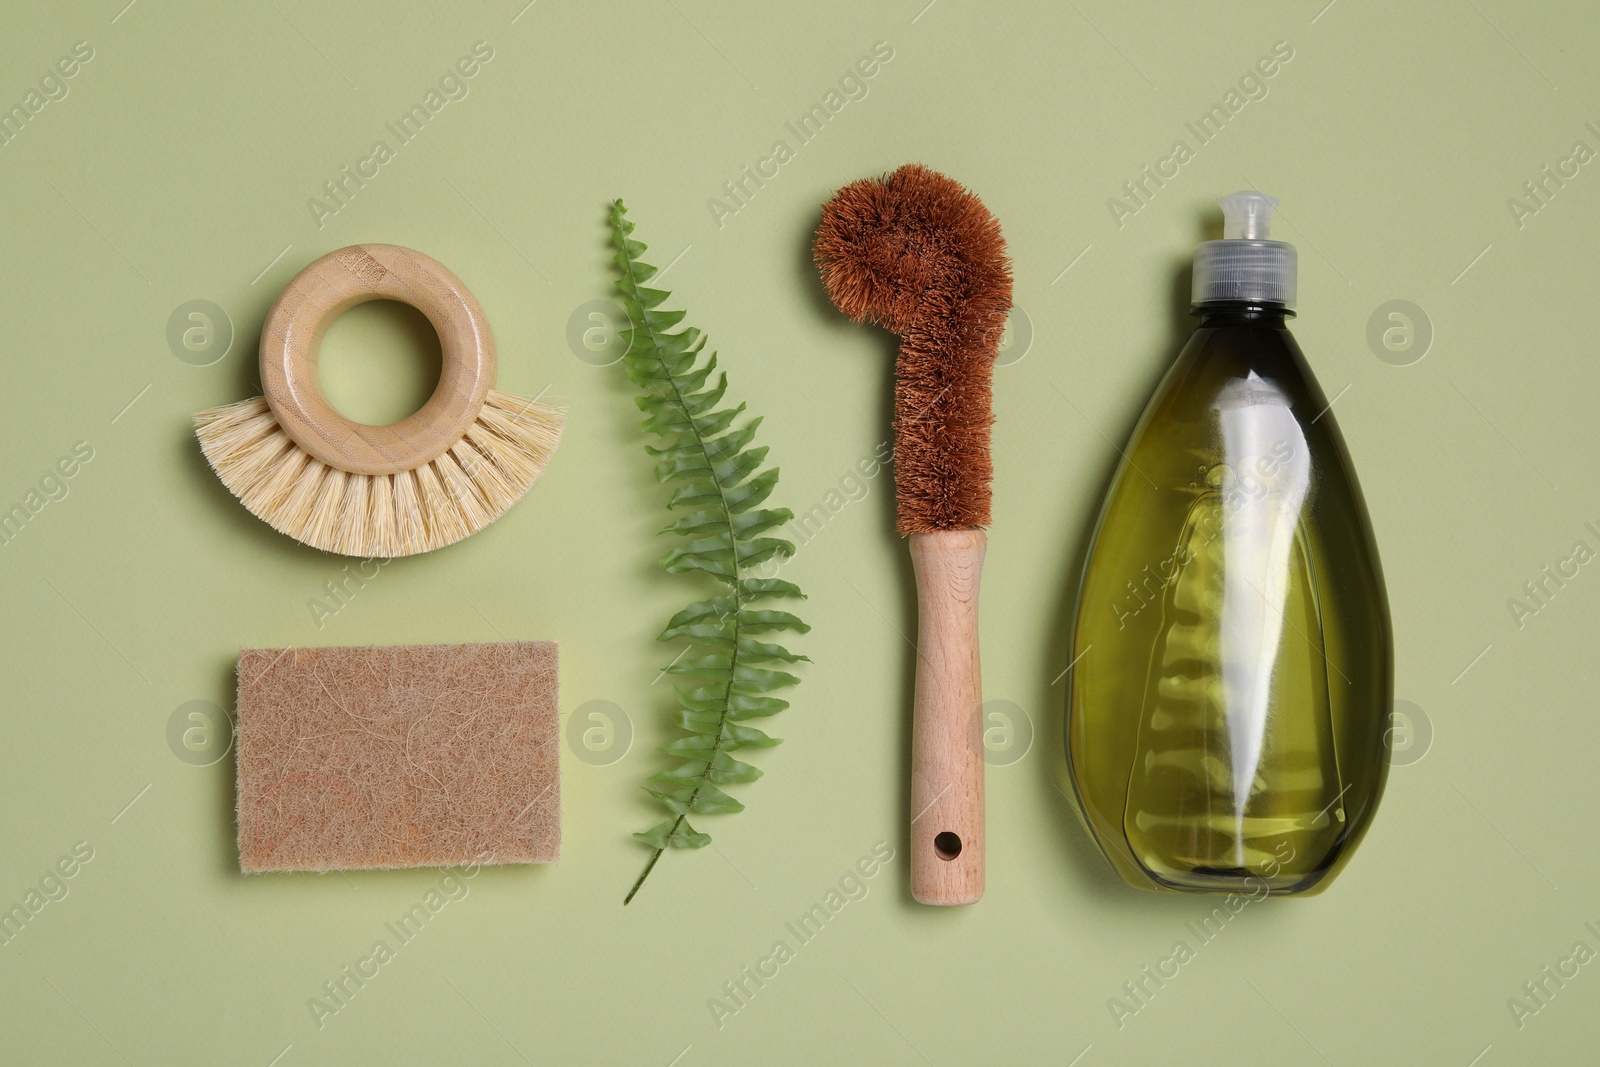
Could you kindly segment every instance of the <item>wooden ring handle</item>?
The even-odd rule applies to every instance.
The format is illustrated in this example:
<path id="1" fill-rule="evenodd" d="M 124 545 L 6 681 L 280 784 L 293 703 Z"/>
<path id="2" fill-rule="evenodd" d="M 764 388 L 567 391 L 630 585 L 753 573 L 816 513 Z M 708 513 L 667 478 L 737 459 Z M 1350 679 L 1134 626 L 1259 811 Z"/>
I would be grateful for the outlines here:
<path id="1" fill-rule="evenodd" d="M 384 475 L 420 468 L 459 442 L 477 417 L 495 381 L 497 365 L 493 337 L 480 305 L 459 279 L 440 263 L 421 253 L 395 245 L 365 243 L 335 251 L 311 263 L 285 287 L 268 314 L 261 337 L 260 366 L 264 395 L 282 429 L 305 451 L 330 466 L 355 474 Z M 316 373 L 321 340 L 334 319 L 356 304 L 381 298 L 417 307 L 429 320 L 441 339 L 442 364 L 439 384 L 422 408 L 407 418 L 383 427 L 357 423 L 337 413 L 321 394 Z"/>
<path id="2" fill-rule="evenodd" d="M 983 895 L 985 861 L 984 768 L 981 723 L 982 700 L 978 635 L 978 594 L 987 535 L 977 528 L 914 534 L 909 538 L 918 598 L 918 626 L 913 725 L 910 848 L 912 893 L 924 904 L 957 905 L 974 903 Z"/>

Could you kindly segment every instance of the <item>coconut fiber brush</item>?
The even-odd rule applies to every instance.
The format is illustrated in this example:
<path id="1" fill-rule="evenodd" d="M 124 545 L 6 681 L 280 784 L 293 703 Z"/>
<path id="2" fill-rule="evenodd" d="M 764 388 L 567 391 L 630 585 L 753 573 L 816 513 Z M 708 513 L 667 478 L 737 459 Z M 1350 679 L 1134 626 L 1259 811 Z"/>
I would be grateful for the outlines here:
<path id="1" fill-rule="evenodd" d="M 884 178 L 859 181 L 840 189 L 823 208 L 813 253 L 832 301 L 853 320 L 879 323 L 902 337 L 896 365 L 894 444 L 899 532 L 910 539 L 919 608 L 913 735 L 910 853 L 913 895 L 923 903 L 947 905 L 976 902 L 984 888 L 983 752 L 980 725 L 981 693 L 977 631 L 977 596 L 991 502 L 991 376 L 1011 300 L 1012 280 L 999 223 L 975 196 L 955 181 L 915 163 Z"/>

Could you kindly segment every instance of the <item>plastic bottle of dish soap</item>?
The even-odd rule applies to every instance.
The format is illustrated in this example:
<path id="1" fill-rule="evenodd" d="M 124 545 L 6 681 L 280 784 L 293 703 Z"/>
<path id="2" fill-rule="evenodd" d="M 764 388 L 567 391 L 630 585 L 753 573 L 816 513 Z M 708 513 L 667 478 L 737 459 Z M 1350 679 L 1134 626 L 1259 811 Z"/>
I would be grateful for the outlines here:
<path id="1" fill-rule="evenodd" d="M 1201 321 L 1145 411 L 1119 466 L 1090 548 L 1076 617 L 1066 735 L 1070 774 L 1090 831 L 1119 872 L 1134 886 L 1178 891 L 1307 894 L 1322 890 L 1347 861 L 1373 818 L 1388 772 L 1385 734 L 1392 703 L 1392 637 L 1385 590 L 1364 501 L 1329 404 L 1285 324 L 1295 304 L 1296 254 L 1292 245 L 1267 239 L 1275 199 L 1242 191 L 1223 198 L 1224 240 L 1202 242 L 1195 254 L 1192 308 Z"/>

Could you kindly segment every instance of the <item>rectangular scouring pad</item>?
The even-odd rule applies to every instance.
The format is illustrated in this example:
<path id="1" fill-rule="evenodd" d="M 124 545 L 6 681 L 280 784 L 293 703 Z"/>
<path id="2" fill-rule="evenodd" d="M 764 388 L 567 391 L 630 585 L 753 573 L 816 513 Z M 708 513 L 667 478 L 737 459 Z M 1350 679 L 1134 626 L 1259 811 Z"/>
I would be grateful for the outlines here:
<path id="1" fill-rule="evenodd" d="M 238 834 L 241 867 L 244 873 L 550 862 L 560 858 L 558 651 L 553 641 L 440 645 L 242 650 L 238 662 L 237 738 Z"/>

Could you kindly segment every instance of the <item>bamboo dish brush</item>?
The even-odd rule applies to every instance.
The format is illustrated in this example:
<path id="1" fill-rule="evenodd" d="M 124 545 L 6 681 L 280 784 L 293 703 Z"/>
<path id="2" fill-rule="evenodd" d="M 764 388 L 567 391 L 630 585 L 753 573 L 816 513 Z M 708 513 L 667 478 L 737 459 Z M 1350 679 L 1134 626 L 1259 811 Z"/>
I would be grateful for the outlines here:
<path id="1" fill-rule="evenodd" d="M 321 550 L 363 558 L 407 556 L 452 544 L 491 523 L 517 501 L 543 472 L 565 425 L 562 410 L 494 390 L 497 352 L 480 304 L 452 272 L 423 254 L 394 245 L 366 244 L 335 251 L 313 262 L 287 285 L 270 311 L 261 335 L 260 362 L 263 396 L 199 412 L 193 417 L 202 451 L 221 480 L 251 512 L 281 532 Z M 359 425 L 337 413 L 320 393 L 315 372 L 321 339 L 334 318 L 358 303 L 384 298 L 410 304 L 425 314 L 441 337 L 442 365 L 439 383 L 425 406 L 408 418 L 386 426 Z"/>
<path id="2" fill-rule="evenodd" d="M 910 540 L 919 607 L 914 705 L 910 845 L 912 895 L 924 904 L 973 904 L 983 893 L 985 840 L 977 597 L 991 503 L 991 373 L 1010 305 L 1012 280 L 999 223 L 961 184 L 918 164 L 907 164 L 884 179 L 861 180 L 843 188 L 824 206 L 813 252 L 825 286 L 834 304 L 854 321 L 871 320 L 900 335 L 894 406 L 894 451 L 899 532 Z"/>

